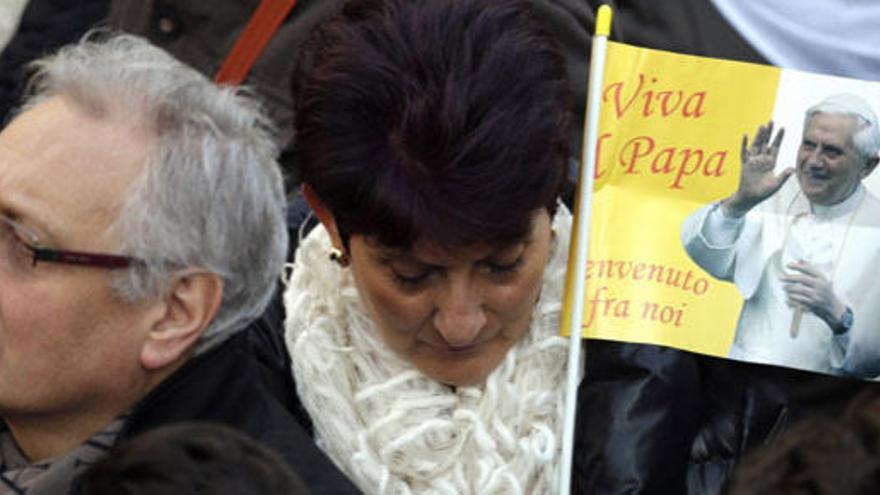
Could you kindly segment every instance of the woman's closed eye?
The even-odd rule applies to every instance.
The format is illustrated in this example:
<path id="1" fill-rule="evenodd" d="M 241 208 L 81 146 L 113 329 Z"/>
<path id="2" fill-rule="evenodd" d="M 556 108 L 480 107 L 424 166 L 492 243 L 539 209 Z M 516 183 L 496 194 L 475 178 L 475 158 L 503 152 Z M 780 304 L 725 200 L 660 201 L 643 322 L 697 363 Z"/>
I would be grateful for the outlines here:
<path id="1" fill-rule="evenodd" d="M 491 275 L 502 277 L 507 277 L 515 275 L 523 263 L 524 257 L 521 253 L 519 256 L 514 259 L 509 261 L 503 260 L 484 260 L 481 262 L 483 265 Z"/>
<path id="2" fill-rule="evenodd" d="M 432 271 L 431 269 L 416 271 L 398 271 L 397 269 L 391 268 L 391 272 L 396 282 L 405 287 L 417 287 L 427 280 Z"/>
<path id="3" fill-rule="evenodd" d="M 387 269 L 395 283 L 402 287 L 411 289 L 416 288 L 423 284 L 436 269 L 436 267 L 422 264 L 385 258 L 380 261 Z"/>

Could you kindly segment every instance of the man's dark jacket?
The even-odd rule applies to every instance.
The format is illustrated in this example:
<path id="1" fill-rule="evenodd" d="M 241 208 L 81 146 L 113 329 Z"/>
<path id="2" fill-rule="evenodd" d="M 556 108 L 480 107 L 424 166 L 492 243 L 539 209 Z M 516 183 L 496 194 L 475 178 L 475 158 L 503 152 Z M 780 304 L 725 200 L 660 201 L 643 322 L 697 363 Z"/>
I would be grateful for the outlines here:
<path id="1" fill-rule="evenodd" d="M 162 383 L 134 407 L 118 441 L 122 441 L 141 432 L 174 422 L 198 420 L 222 423 L 245 433 L 279 453 L 305 482 L 312 494 L 342 494 L 359 493 L 349 481 L 317 447 L 312 439 L 289 410 L 290 404 L 284 402 L 292 390 L 285 378 L 290 372 L 284 369 L 283 352 L 278 334 L 261 319 L 210 351 L 195 357 Z"/>

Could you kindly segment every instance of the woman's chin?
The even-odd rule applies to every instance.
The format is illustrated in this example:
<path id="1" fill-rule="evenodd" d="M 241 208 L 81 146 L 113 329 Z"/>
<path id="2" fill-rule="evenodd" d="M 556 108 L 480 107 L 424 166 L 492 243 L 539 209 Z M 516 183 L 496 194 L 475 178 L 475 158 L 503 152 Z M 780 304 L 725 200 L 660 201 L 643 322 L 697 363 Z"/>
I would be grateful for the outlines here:
<path id="1" fill-rule="evenodd" d="M 481 384 L 495 370 L 503 359 L 508 349 L 503 351 L 492 346 L 478 346 L 471 348 L 456 350 L 433 350 L 415 357 L 410 361 L 425 375 L 441 383 L 452 386 L 465 386 Z"/>

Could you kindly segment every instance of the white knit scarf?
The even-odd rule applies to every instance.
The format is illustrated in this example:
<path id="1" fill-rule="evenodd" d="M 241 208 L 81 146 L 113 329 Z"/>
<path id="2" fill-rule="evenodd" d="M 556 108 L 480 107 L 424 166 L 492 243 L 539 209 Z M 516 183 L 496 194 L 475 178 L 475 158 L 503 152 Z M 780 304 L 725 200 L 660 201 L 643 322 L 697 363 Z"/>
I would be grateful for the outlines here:
<path id="1" fill-rule="evenodd" d="M 387 348 L 360 302 L 350 271 L 339 267 L 328 259 L 331 246 L 327 232 L 319 226 L 301 242 L 284 297 L 287 317 L 285 340 L 290 352 L 299 395 L 314 424 L 317 443 L 366 494 L 542 494 L 555 492 L 559 456 L 567 341 L 558 336 L 562 288 L 564 281 L 571 216 L 561 204 L 554 220 L 555 241 L 545 270 L 541 295 L 533 311 L 530 331 L 511 349 L 501 363 L 481 385 L 452 388 L 427 377 Z"/>

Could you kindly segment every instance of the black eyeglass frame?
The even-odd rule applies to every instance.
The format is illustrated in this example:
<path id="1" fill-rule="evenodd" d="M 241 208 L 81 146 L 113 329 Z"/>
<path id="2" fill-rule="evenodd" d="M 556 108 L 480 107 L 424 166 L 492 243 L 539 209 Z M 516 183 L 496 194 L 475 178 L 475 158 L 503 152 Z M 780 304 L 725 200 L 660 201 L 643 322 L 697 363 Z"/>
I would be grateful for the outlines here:
<path id="1" fill-rule="evenodd" d="M 39 237 L 27 227 L 21 224 L 4 214 L 0 214 L 0 220 L 12 228 L 22 245 L 32 252 L 32 266 L 36 266 L 38 261 L 111 269 L 123 269 L 143 262 L 137 258 L 121 255 L 44 248 L 39 246 Z"/>
<path id="2" fill-rule="evenodd" d="M 33 266 L 36 266 L 38 261 L 96 267 L 108 269 L 120 269 L 127 268 L 141 261 L 137 259 L 127 256 L 96 253 L 48 249 L 39 248 L 25 244 L 25 246 L 33 252 Z"/>

